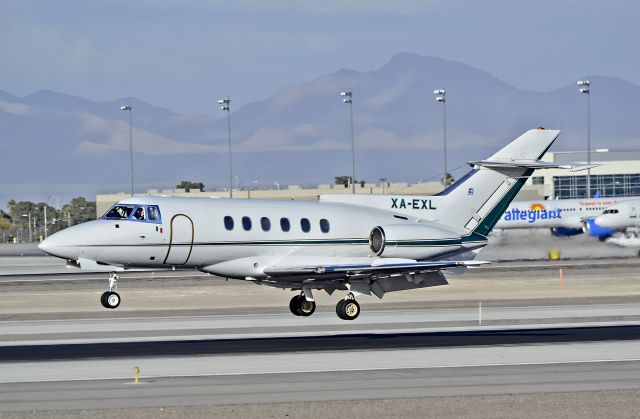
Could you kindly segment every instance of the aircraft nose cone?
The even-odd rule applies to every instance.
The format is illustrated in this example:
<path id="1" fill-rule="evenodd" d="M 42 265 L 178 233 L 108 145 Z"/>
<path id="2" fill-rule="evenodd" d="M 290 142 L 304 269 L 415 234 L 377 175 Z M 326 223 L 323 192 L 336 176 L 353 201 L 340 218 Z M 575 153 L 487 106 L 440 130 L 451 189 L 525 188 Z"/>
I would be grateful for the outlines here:
<path id="1" fill-rule="evenodd" d="M 64 258 L 68 258 L 64 251 L 63 241 L 60 232 L 52 235 L 47 238 L 38 244 L 38 248 L 48 254 L 59 257 Z"/>
<path id="2" fill-rule="evenodd" d="M 85 236 L 86 236 L 84 228 L 79 225 L 77 225 L 52 234 L 38 245 L 39 249 L 50 255 L 66 259 L 76 259 L 79 255 L 80 246 L 82 245 Z"/>

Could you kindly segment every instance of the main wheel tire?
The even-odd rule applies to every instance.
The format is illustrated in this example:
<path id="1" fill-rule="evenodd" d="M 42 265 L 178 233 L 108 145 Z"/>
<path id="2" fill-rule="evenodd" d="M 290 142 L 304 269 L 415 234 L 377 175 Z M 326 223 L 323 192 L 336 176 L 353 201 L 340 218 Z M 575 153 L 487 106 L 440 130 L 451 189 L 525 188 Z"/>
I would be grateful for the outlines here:
<path id="1" fill-rule="evenodd" d="M 292 314 L 297 315 L 295 316 L 300 316 L 302 315 L 299 311 L 301 303 L 300 302 L 300 295 L 295 295 L 290 301 L 289 307 Z"/>
<path id="2" fill-rule="evenodd" d="M 339 317 L 344 320 L 355 320 L 359 315 L 361 310 L 359 305 L 355 299 L 347 299 L 339 302 L 336 307 L 336 312 Z"/>
<path id="3" fill-rule="evenodd" d="M 107 292 L 102 293 L 100 299 L 101 305 L 105 308 L 109 308 L 109 306 L 107 304 L 107 303 L 106 299 L 109 293 L 109 291 L 105 291 Z"/>
<path id="4" fill-rule="evenodd" d="M 347 300 L 341 300 L 337 303 L 336 308 L 336 313 L 339 318 L 343 320 L 346 320 L 343 313 L 344 311 L 343 305 L 345 304 Z"/>
<path id="5" fill-rule="evenodd" d="M 309 316 L 313 314 L 316 308 L 316 304 L 314 301 L 310 301 L 306 300 L 307 299 L 302 296 L 300 296 L 299 303 L 297 311 L 298 315 L 303 316 Z"/>
<path id="6" fill-rule="evenodd" d="M 110 308 L 108 309 L 113 309 L 117 308 L 120 304 L 121 303 L 121 299 L 118 293 L 116 292 L 108 292 L 105 294 L 107 294 L 105 298 L 104 299 L 105 303 L 105 307 Z"/>

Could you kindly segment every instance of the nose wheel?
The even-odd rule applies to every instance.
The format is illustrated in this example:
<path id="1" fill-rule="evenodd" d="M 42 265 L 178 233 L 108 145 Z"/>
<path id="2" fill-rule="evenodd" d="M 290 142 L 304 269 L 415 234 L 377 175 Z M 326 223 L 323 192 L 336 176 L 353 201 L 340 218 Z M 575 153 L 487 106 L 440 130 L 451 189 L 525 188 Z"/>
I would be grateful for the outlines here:
<path id="1" fill-rule="evenodd" d="M 111 309 L 115 309 L 116 308 L 120 305 L 121 299 L 118 293 L 117 292 L 107 291 L 108 292 L 104 292 L 101 296 L 101 302 L 103 307 Z"/>
<path id="2" fill-rule="evenodd" d="M 103 307 L 111 309 L 115 309 L 119 306 L 121 302 L 121 298 L 117 291 L 117 283 L 118 275 L 115 273 L 111 273 L 109 280 L 109 290 L 103 293 L 100 298 L 101 303 Z"/>

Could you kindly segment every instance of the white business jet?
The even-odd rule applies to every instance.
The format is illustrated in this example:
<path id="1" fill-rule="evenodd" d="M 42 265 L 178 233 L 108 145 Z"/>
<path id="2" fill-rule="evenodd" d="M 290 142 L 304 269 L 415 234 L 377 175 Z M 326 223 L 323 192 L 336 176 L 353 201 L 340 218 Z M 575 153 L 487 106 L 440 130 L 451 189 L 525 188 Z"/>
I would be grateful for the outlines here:
<path id="1" fill-rule="evenodd" d="M 487 262 L 473 261 L 476 251 L 487 244 L 486 237 L 534 169 L 553 167 L 576 168 L 539 161 L 561 132 L 541 128 L 528 131 L 486 160 L 468 163 L 474 168 L 456 183 L 435 196 L 367 195 L 324 195 L 316 202 L 162 197 L 149 196 L 125 199 L 117 203 L 98 220 L 74 226 L 54 234 L 40 244 L 42 250 L 80 267 L 110 271 L 109 290 L 100 297 L 104 308 L 117 308 L 121 300 L 117 290 L 117 271 L 132 269 L 195 269 L 223 277 L 251 281 L 261 285 L 300 291 L 291 299 L 290 310 L 294 315 L 309 316 L 315 311 L 314 290 L 325 290 L 328 294 L 346 290 L 347 296 L 336 305 L 336 313 L 343 320 L 353 320 L 360 314 L 360 307 L 354 296 L 360 294 L 373 294 L 380 298 L 388 292 L 448 284 L 444 272 L 453 272 Z"/>

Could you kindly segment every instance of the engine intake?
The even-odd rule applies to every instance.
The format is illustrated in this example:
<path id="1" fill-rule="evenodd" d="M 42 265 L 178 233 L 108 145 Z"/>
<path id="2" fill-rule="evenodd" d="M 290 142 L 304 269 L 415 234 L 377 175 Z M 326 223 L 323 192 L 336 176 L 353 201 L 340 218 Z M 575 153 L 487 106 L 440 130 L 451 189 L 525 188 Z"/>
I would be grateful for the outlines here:
<path id="1" fill-rule="evenodd" d="M 424 259 L 446 253 L 461 247 L 461 238 L 458 232 L 430 224 L 399 224 L 373 227 L 369 235 L 369 248 L 376 256 L 385 257 L 395 257 L 417 259 Z"/>
<path id="2" fill-rule="evenodd" d="M 378 226 L 373 228 L 369 236 L 369 244 L 370 248 L 376 255 L 380 256 L 384 251 L 385 243 L 386 239 L 383 227 Z"/>

